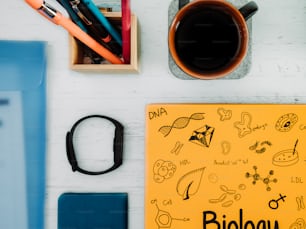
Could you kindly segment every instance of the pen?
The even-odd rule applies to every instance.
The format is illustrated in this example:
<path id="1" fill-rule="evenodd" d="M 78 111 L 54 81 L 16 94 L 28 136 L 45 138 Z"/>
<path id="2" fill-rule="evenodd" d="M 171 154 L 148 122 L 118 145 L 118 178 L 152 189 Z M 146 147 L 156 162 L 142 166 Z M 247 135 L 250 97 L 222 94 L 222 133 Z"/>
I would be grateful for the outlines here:
<path id="1" fill-rule="evenodd" d="M 60 25 L 68 31 L 71 35 L 75 37 L 111 63 L 116 64 L 123 64 L 122 60 L 100 44 L 87 34 L 80 28 L 68 18 L 62 15 L 61 13 L 54 9 L 49 5 L 42 0 L 25 0 L 32 8 L 36 10 L 43 16 L 49 20 L 57 25 Z"/>
<path id="2" fill-rule="evenodd" d="M 86 4 L 88 8 L 96 17 L 100 22 L 108 31 L 115 40 L 121 45 L 122 45 L 122 39 L 119 33 L 118 32 L 107 19 L 99 9 L 92 1 L 93 0 L 80 0 L 85 4 Z"/>
<path id="3" fill-rule="evenodd" d="M 71 7 L 70 3 L 66 0 L 57 0 L 57 2 L 58 2 L 65 8 L 73 22 L 77 24 L 84 32 L 88 33 L 88 32 L 84 25 L 82 21 L 79 17 Z M 88 60 L 87 56 L 88 58 L 89 56 L 89 60 L 91 60 L 91 63 L 101 63 L 104 59 L 104 58 L 100 56 L 100 55 L 93 51 L 84 44 L 78 40 L 76 40 L 76 41 L 83 51 L 84 53 L 84 57 L 83 62 L 84 64 L 84 60 Z"/>
<path id="4" fill-rule="evenodd" d="M 73 11 L 69 3 L 65 0 L 57 0 L 57 2 L 59 2 L 67 11 L 69 15 L 73 22 L 75 22 L 83 31 L 87 33 L 87 30 L 83 24 L 83 23 L 76 13 Z"/>
<path id="5" fill-rule="evenodd" d="M 298 143 L 298 138 L 295 143 L 293 151 L 293 156 L 296 152 L 296 148 Z"/>
<path id="6" fill-rule="evenodd" d="M 91 12 L 88 8 L 86 8 L 88 7 L 79 0 L 68 0 L 71 6 L 74 11 L 79 17 L 83 22 L 87 29 L 89 34 L 99 42 L 111 51 L 117 55 L 121 55 L 122 51 L 120 46 L 112 37 L 104 27 Z"/>

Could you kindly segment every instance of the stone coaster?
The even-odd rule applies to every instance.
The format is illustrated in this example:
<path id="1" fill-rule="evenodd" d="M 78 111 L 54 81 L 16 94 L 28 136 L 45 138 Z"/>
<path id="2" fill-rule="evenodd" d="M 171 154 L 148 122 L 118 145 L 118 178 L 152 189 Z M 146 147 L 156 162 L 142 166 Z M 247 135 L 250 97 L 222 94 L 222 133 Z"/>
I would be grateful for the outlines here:
<path id="1" fill-rule="evenodd" d="M 243 61 L 237 69 L 233 72 L 226 76 L 222 78 L 219 78 L 219 80 L 226 79 L 239 79 L 245 76 L 249 71 L 251 67 L 252 42 L 252 19 L 247 20 L 247 24 L 249 32 L 249 40 L 248 51 L 246 56 Z M 168 61 L 169 67 L 174 76 L 181 79 L 187 80 L 198 79 L 191 76 L 183 71 L 177 66 L 172 57 L 170 53 L 170 51 L 168 57 L 169 55 Z M 172 0 L 172 1 L 169 6 L 168 11 L 168 31 L 174 17 L 178 11 L 179 0 Z M 230 0 L 231 3 L 238 8 L 242 7 L 243 5 L 247 3 L 247 1 L 245 0 Z"/>

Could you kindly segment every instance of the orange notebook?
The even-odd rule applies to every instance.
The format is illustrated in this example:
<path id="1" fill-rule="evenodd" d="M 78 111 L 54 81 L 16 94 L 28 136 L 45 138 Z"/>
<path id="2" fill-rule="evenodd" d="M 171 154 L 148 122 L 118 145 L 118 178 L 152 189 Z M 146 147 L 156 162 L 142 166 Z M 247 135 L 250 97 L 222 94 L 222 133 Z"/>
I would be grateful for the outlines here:
<path id="1" fill-rule="evenodd" d="M 145 229 L 247 229 L 306 229 L 306 210 L 305 206 L 306 196 L 306 105 L 220 104 L 153 104 L 146 107 L 146 161 L 145 206 Z"/>

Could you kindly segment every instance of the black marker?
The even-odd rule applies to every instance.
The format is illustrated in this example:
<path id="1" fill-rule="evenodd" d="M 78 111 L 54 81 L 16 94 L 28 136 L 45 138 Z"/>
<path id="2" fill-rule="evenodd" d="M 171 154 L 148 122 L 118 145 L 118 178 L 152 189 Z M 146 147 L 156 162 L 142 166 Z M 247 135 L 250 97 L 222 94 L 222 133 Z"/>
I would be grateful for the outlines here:
<path id="1" fill-rule="evenodd" d="M 84 4 L 79 0 L 69 0 L 69 2 L 71 6 L 74 11 L 79 17 L 80 18 L 87 29 L 89 34 L 96 39 L 99 43 L 103 45 L 115 54 L 117 55 L 121 55 L 122 51 L 120 46 L 112 37 L 108 32 L 98 20 L 93 13 L 89 10 L 85 4 Z"/>

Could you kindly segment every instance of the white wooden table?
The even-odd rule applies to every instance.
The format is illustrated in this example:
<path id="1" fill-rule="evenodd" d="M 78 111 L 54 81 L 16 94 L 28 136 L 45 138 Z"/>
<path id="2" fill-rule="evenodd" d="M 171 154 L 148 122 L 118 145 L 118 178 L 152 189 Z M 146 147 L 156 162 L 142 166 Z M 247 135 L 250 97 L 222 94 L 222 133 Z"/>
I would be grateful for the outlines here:
<path id="1" fill-rule="evenodd" d="M 145 105 L 151 103 L 166 103 L 170 102 L 183 103 L 230 103 L 306 103 L 306 0 L 257 0 L 259 11 L 253 18 L 253 63 L 250 73 L 242 79 L 236 80 L 217 80 L 211 81 L 189 80 L 182 80 L 173 76 L 168 67 L 167 26 L 169 0 L 131 0 L 132 12 L 138 17 L 140 36 L 140 72 L 136 74 L 118 74 L 86 73 L 74 72 L 69 69 L 68 37 L 66 31 L 50 23 L 34 12 L 24 1 L 16 0 L 10 0 L 1 3 L 0 26 L 0 39 L 19 40 L 42 40 L 48 42 L 47 115 L 47 146 L 46 229 L 57 229 L 57 200 L 60 194 L 68 191 L 75 192 L 129 192 L 129 228 L 136 229 L 143 229 L 145 163 Z M 66 157 L 65 146 L 65 135 L 75 121 L 88 114 L 101 114 L 110 116 L 122 122 L 126 130 L 124 149 L 124 161 L 123 166 L 111 173 L 99 176 L 88 176 L 72 172 Z M 96 145 L 88 146 L 88 151 L 97 150 Z M 52 5 L 58 6 L 54 0 L 48 0 Z"/>

